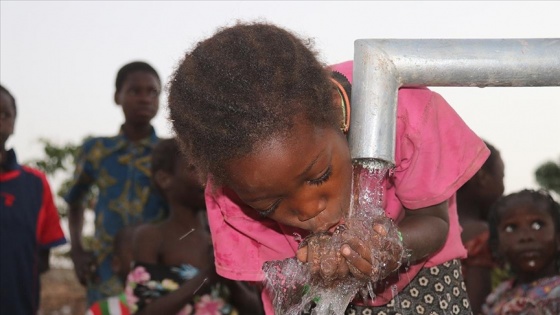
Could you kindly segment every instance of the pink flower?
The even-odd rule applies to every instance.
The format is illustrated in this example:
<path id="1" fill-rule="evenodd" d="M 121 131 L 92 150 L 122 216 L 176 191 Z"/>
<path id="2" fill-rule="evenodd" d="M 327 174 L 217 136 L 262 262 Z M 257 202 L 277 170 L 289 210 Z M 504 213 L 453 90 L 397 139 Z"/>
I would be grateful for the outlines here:
<path id="1" fill-rule="evenodd" d="M 150 274 L 146 272 L 145 268 L 141 266 L 138 266 L 129 273 L 127 277 L 127 281 L 130 282 L 138 283 L 142 283 L 146 282 L 150 280 Z"/>
<path id="2" fill-rule="evenodd" d="M 212 299 L 211 295 L 205 294 L 207 295 L 202 296 L 199 301 L 195 305 L 196 315 L 219 315 L 221 314 L 220 310 L 225 304 L 223 300 L 218 298 L 219 299 Z"/>

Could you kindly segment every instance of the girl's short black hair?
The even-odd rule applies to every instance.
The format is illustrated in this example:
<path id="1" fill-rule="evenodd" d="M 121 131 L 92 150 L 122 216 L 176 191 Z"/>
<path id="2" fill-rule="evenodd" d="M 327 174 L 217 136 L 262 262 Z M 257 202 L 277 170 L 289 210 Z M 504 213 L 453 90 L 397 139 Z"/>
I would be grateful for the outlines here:
<path id="1" fill-rule="evenodd" d="M 169 85 L 169 105 L 171 121 L 181 147 L 191 157 L 202 172 L 212 174 L 216 183 L 224 182 L 225 162 L 244 156 L 272 137 L 286 136 L 297 118 L 304 119 L 317 126 L 338 128 L 340 121 L 340 110 L 334 106 L 334 86 L 330 80 L 330 71 L 318 60 L 309 40 L 303 40 L 289 31 L 268 23 L 239 23 L 232 27 L 221 29 L 213 36 L 200 42 L 186 54 L 173 73 Z"/>

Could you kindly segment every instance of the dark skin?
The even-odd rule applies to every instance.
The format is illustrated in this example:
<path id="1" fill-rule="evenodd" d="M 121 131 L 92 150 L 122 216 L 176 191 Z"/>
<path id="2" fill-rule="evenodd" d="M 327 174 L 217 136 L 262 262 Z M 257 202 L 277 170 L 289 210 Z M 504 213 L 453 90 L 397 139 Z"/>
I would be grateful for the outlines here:
<path id="1" fill-rule="evenodd" d="M 125 119 L 122 129 L 126 138 L 134 142 L 144 139 L 150 136 L 152 131 L 151 121 L 156 115 L 159 108 L 159 97 L 161 90 L 161 85 L 159 80 L 154 74 L 144 71 L 137 71 L 129 74 L 120 89 L 116 91 L 114 97 L 115 103 L 122 108 Z M 74 263 L 76 275 L 81 284 L 85 286 L 88 281 L 97 281 L 91 277 L 95 273 L 96 265 L 92 252 L 85 250 L 80 242 L 83 228 L 84 214 L 84 206 L 82 201 L 69 204 L 69 228 L 71 241 L 71 257 Z"/>
<path id="2" fill-rule="evenodd" d="M 8 94 L 1 90 L 0 95 L 0 142 L 1 146 L 0 153 L 0 173 L 3 173 L 7 171 L 4 166 L 4 164 L 7 152 L 6 147 L 6 143 L 9 138 L 14 132 L 16 113 L 12 100 Z M 49 263 L 50 249 L 39 249 L 38 256 L 39 263 L 38 267 L 39 273 L 43 273 L 49 270 Z"/>
<path id="3" fill-rule="evenodd" d="M 552 216 L 543 203 L 530 202 L 525 200 L 514 205 L 500 210 L 500 219 L 498 223 L 498 252 L 510 265 L 516 277 L 516 284 L 530 283 L 539 279 L 559 275 L 556 263 L 560 249 L 560 233 L 556 229 Z"/>
<path id="4" fill-rule="evenodd" d="M 489 227 L 486 219 L 491 206 L 504 193 L 504 164 L 499 152 L 493 152 L 490 158 L 489 165 L 479 170 L 457 193 L 457 203 L 458 207 L 459 221 L 463 229 L 461 236 L 464 243 L 483 233 L 488 231 Z M 471 306 L 474 314 L 480 314 L 482 310 L 482 306 L 491 290 L 491 276 L 492 268 L 484 266 L 463 266 L 466 270 L 465 277 L 465 282 Z"/>
<path id="5" fill-rule="evenodd" d="M 0 142 L 1 146 L 0 157 L 0 170 L 3 174 L 6 171 L 4 167 L 4 163 L 6 154 L 6 143 L 9 138 L 14 132 L 16 113 L 11 99 L 9 95 L 1 90 L 0 95 Z"/>
<path id="6" fill-rule="evenodd" d="M 228 184 L 245 203 L 279 223 L 317 233 L 332 231 L 341 224 L 350 204 L 352 168 L 348 144 L 345 137 L 337 127 L 323 128 L 312 125 L 307 120 L 299 119 L 288 136 L 272 137 L 246 156 L 231 161 L 226 165 Z M 445 243 L 449 226 L 447 202 L 420 209 L 407 209 L 403 220 L 398 223 L 405 247 L 411 250 L 410 262 L 424 259 L 439 250 Z M 371 250 L 378 244 L 364 244 L 360 239 L 348 235 L 339 251 L 345 260 L 338 259 L 336 268 L 328 264 L 328 271 L 320 260 L 333 258 L 329 257 L 314 258 L 320 256 L 321 248 L 303 246 L 297 253 L 298 259 L 304 262 L 312 262 L 311 270 L 328 276 L 335 270 L 341 277 L 351 273 L 357 277 L 382 273 L 373 267 L 371 259 Z M 397 267 L 402 257 L 396 255 L 386 255 L 386 264 L 391 267 Z M 383 233 L 375 223 L 371 230 L 379 234 Z M 380 274 L 382 279 L 389 274 Z M 373 242 L 380 237 L 373 237 Z"/>
<path id="7" fill-rule="evenodd" d="M 148 224 L 140 226 L 134 235 L 133 254 L 134 261 L 146 263 L 173 266 L 184 264 L 189 264 L 201 271 L 197 276 L 181 285 L 178 289 L 162 297 L 152 301 L 136 314 L 146 315 L 151 314 L 175 314 L 183 308 L 187 303 L 191 302 L 195 294 L 207 293 L 211 285 L 219 281 L 229 286 L 234 305 L 241 314 L 262 314 L 262 307 L 257 291 L 238 282 L 222 278 L 216 274 L 213 258 L 213 250 L 210 235 L 203 224 L 199 213 L 204 206 L 204 194 L 203 187 L 193 166 L 189 165 L 182 161 L 178 161 L 174 173 L 168 173 L 162 170 L 158 171 L 154 174 L 156 182 L 168 200 L 170 208 L 170 217 L 158 225 Z"/>

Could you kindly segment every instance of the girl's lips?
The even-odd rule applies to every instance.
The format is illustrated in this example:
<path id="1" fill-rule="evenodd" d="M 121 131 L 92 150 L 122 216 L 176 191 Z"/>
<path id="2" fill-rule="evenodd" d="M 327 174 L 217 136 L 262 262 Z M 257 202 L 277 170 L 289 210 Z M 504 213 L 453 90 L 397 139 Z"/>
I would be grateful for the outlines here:
<path id="1" fill-rule="evenodd" d="M 334 232 L 338 226 L 345 223 L 345 222 L 344 218 L 341 218 L 338 222 L 332 225 L 328 230 L 328 232 L 333 233 L 334 233 Z"/>
<path id="2" fill-rule="evenodd" d="M 519 257 L 523 259 L 534 259 L 541 256 L 541 255 L 540 251 L 534 250 L 526 250 L 528 251 L 523 251 L 518 254 Z"/>

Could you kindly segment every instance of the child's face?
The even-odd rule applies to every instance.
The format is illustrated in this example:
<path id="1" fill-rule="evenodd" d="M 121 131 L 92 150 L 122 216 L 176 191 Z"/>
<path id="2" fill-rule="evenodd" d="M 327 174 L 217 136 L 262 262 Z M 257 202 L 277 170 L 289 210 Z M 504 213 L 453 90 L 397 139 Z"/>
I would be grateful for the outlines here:
<path id="1" fill-rule="evenodd" d="M 15 121 L 15 112 L 13 104 L 11 99 L 8 94 L 4 93 L 5 92 L 0 92 L 0 140 L 2 145 L 4 145 L 9 137 L 13 134 Z"/>
<path id="2" fill-rule="evenodd" d="M 515 205 L 501 210 L 501 219 L 498 225 L 499 249 L 500 255 L 508 261 L 515 272 L 521 277 L 526 276 L 538 278 L 543 276 L 556 274 L 555 260 L 560 246 L 559 242 L 559 238 L 556 232 L 553 219 L 549 213 L 541 203 L 525 202 L 520 202 Z"/>
<path id="3" fill-rule="evenodd" d="M 126 121 L 135 124 L 148 124 L 157 114 L 159 106 L 159 98 L 161 87 L 157 77 L 151 73 L 143 71 L 137 71 L 129 74 L 123 84 L 121 88 L 115 95 L 115 99 L 116 103 L 122 106 Z"/>
<path id="4" fill-rule="evenodd" d="M 334 128 L 318 128 L 308 123 L 298 122 L 292 129 L 290 136 L 273 138 L 245 157 L 232 160 L 227 166 L 228 184 L 245 203 L 274 220 L 286 225 L 314 232 L 330 230 L 339 224 L 348 210 L 349 206 L 352 172 L 352 165 L 347 141 L 342 132 Z"/>

